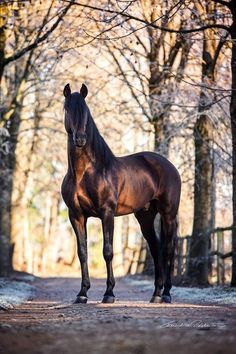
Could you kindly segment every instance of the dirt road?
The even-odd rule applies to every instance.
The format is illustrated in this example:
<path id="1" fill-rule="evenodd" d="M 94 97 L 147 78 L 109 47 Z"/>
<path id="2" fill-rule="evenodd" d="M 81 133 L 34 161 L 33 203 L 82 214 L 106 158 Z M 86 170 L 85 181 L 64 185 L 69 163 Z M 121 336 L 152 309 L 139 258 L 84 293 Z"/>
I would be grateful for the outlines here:
<path id="1" fill-rule="evenodd" d="M 236 353 L 236 306 L 190 303 L 184 303 L 179 299 L 173 299 L 173 304 L 149 304 L 148 302 L 151 297 L 151 291 L 138 286 L 138 282 L 133 283 L 128 279 L 118 279 L 115 292 L 117 299 L 116 304 L 100 304 L 105 287 L 105 280 L 93 280 L 91 289 L 89 293 L 89 302 L 85 305 L 81 304 L 71 305 L 72 301 L 75 297 L 79 287 L 79 281 L 75 278 L 52 278 L 42 279 L 38 278 L 33 282 L 36 289 L 34 299 L 9 311 L 0 313 L 0 354 L 13 353 L 36 354 L 67 353 L 104 353 L 129 353 L 142 354 L 161 353 L 201 354 L 210 353 Z"/>

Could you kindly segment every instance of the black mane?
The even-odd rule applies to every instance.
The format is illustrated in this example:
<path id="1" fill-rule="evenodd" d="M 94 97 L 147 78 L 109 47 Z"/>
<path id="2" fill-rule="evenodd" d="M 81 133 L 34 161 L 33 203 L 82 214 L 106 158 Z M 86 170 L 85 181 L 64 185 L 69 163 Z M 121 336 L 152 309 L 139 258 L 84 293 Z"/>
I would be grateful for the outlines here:
<path id="1" fill-rule="evenodd" d="M 81 119 L 87 113 L 87 120 L 86 131 L 88 142 L 90 149 L 90 151 L 95 159 L 95 160 L 100 162 L 101 166 L 107 168 L 113 160 L 117 158 L 115 156 L 99 132 L 97 127 L 93 119 L 89 109 L 84 99 L 78 92 L 74 92 L 66 101 L 64 107 L 70 109 L 70 111 L 74 113 L 74 115 L 77 119 Z"/>

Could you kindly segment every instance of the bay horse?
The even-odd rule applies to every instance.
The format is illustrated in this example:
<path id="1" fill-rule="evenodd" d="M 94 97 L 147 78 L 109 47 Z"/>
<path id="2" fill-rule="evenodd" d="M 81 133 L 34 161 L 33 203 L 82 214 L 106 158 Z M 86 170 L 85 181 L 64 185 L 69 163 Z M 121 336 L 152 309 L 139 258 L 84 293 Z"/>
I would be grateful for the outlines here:
<path id="1" fill-rule="evenodd" d="M 77 238 L 78 254 L 81 266 L 82 279 L 80 291 L 76 298 L 75 303 L 87 303 L 87 292 L 90 287 L 90 282 L 87 261 L 87 238 L 86 223 L 89 216 L 101 218 L 103 233 L 103 255 L 106 263 L 107 273 L 107 286 L 102 303 L 113 303 L 115 299 L 113 291 L 115 281 L 112 269 L 114 217 L 134 213 L 140 225 L 142 233 L 148 244 L 154 261 L 155 273 L 155 289 L 151 299 L 153 303 L 163 302 L 170 303 L 171 275 L 173 269 L 175 242 L 177 231 L 177 214 L 180 198 L 181 182 L 179 174 L 175 167 L 165 158 L 155 152 L 142 152 L 120 157 L 115 156 L 99 133 L 85 100 L 88 93 L 87 87 L 83 84 L 79 92 L 72 93 L 68 83 L 63 90 L 65 98 L 64 108 L 65 112 L 65 128 L 68 135 L 68 169 L 62 184 L 62 196 L 68 208 L 69 218 Z M 160 237 L 155 232 L 154 221 L 158 212 L 161 218 L 161 226 Z"/>

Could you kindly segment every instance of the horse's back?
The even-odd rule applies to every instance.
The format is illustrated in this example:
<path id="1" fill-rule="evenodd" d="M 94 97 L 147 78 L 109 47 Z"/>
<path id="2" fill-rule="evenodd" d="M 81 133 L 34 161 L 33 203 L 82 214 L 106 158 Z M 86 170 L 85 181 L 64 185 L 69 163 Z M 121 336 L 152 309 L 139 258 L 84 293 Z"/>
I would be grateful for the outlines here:
<path id="1" fill-rule="evenodd" d="M 119 157 L 119 160 L 124 168 L 128 171 L 128 175 L 130 175 L 135 184 L 140 178 L 148 180 L 148 183 L 146 183 L 146 187 L 139 191 L 143 194 L 148 191 L 146 190 L 151 188 L 153 195 L 153 199 L 157 199 L 160 203 L 160 207 L 165 207 L 165 210 L 171 210 L 171 213 L 175 214 L 177 212 L 179 204 L 181 187 L 181 181 L 180 176 L 177 170 L 173 164 L 166 158 L 154 152 L 145 151 L 143 152 L 137 153 L 130 155 Z"/>
<path id="2" fill-rule="evenodd" d="M 145 152 L 141 152 L 129 155 L 123 156 L 118 158 L 123 165 L 127 168 L 142 169 L 151 171 L 155 178 L 164 179 L 167 183 L 170 179 L 170 183 L 178 185 L 182 184 L 181 183 L 180 176 L 178 171 L 174 165 L 165 157 L 157 153 L 148 151 L 143 151 Z"/>

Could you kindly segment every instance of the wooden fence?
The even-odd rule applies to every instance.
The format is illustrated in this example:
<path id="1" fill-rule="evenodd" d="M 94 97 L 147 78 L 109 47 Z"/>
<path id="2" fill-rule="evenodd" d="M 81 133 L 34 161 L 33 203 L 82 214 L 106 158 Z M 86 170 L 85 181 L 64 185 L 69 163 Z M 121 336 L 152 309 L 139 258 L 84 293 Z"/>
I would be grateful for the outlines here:
<path id="1" fill-rule="evenodd" d="M 217 228 L 212 230 L 208 233 L 209 239 L 209 274 L 210 282 L 214 284 L 222 284 L 229 283 L 231 278 L 232 258 L 232 231 L 233 227 Z M 188 268 L 191 237 L 189 235 L 184 237 L 178 237 L 177 244 L 175 262 L 175 275 L 179 276 L 183 276 L 186 272 Z"/>

